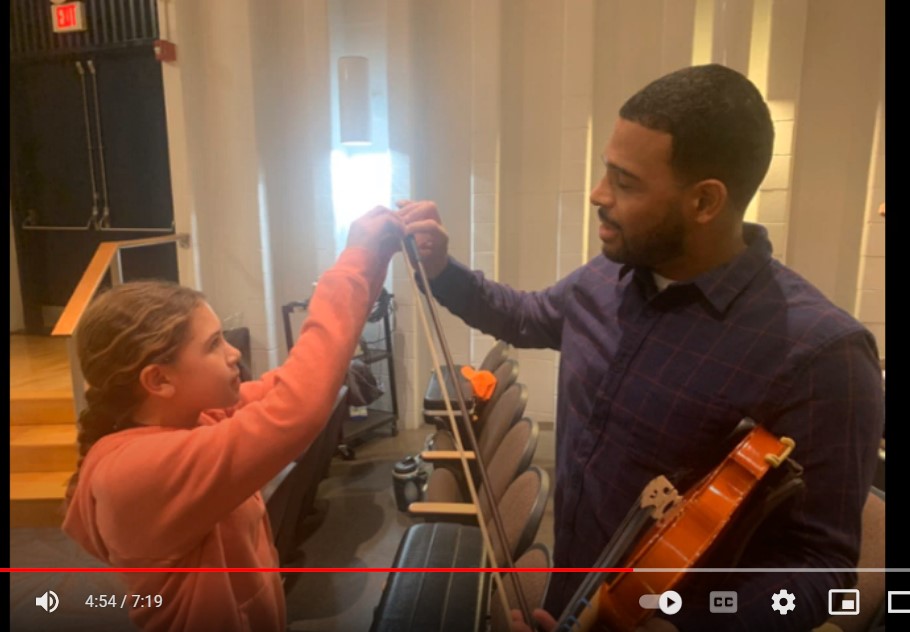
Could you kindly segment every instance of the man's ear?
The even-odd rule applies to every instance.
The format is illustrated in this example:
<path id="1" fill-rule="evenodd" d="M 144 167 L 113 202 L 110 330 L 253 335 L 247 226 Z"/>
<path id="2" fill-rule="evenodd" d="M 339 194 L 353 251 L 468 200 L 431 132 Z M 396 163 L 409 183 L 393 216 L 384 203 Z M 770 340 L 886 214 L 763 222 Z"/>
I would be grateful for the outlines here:
<path id="1" fill-rule="evenodd" d="M 150 364 L 142 369 L 139 377 L 139 381 L 144 391 L 149 395 L 167 399 L 173 396 L 175 388 L 170 379 L 168 373 L 162 365 L 158 364 Z"/>
<path id="2" fill-rule="evenodd" d="M 692 188 L 691 195 L 693 218 L 697 223 L 706 224 L 714 220 L 726 207 L 728 203 L 728 192 L 724 183 L 716 179 L 708 179 L 697 182 Z"/>

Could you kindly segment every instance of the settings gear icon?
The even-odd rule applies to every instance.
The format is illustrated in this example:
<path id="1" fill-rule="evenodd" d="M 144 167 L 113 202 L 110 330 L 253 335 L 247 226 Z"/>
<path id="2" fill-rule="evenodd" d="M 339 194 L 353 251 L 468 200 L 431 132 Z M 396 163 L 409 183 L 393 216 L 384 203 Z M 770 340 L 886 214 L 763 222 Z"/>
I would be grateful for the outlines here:
<path id="1" fill-rule="evenodd" d="M 772 597 L 772 609 L 782 615 L 786 615 L 789 612 L 795 609 L 795 595 L 783 589 L 776 593 Z"/>

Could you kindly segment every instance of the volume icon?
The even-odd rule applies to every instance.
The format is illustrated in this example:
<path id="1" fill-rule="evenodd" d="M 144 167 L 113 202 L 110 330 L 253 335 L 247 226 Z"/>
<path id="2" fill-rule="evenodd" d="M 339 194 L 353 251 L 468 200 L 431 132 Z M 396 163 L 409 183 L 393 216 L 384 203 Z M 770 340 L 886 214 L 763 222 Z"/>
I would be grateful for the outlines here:
<path id="1" fill-rule="evenodd" d="M 36 597 L 36 606 L 42 607 L 46 612 L 54 612 L 59 605 L 59 599 L 55 592 L 51 591 L 46 591 L 43 596 Z"/>

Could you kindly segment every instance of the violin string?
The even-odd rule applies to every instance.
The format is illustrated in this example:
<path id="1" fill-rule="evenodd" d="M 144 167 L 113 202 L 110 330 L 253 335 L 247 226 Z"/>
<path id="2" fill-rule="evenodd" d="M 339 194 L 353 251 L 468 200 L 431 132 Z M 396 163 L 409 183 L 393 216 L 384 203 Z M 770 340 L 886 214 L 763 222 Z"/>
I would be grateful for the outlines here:
<path id="1" fill-rule="evenodd" d="M 595 568 L 612 568 L 625 556 L 629 549 L 652 522 L 650 510 L 636 504 L 627 513 L 595 564 Z M 590 573 L 581 584 L 560 616 L 556 630 L 563 632 L 573 629 L 582 613 L 593 604 L 592 596 L 602 584 L 610 582 L 618 573 L 603 571 Z"/>
<path id="2" fill-rule="evenodd" d="M 428 344 L 435 371 L 439 382 L 456 445 L 465 474 L 465 478 L 471 499 L 478 511 L 478 522 L 488 557 L 494 564 L 498 565 L 486 525 L 484 516 L 480 512 L 479 498 L 468 463 L 444 378 L 425 314 L 418 299 L 416 306 Z M 515 568 L 490 486 L 486 480 L 483 462 L 474 436 L 468 426 L 468 435 L 474 445 L 475 460 L 484 480 L 483 485 L 494 520 L 507 568 Z M 522 613 L 528 623 L 533 626 L 533 620 L 516 573 L 509 573 L 514 591 Z M 426 299 L 437 327 L 441 345 L 446 352 L 437 315 L 432 310 L 428 279 L 417 254 L 415 244 L 414 255 L 422 281 L 427 290 Z M 406 266 L 412 290 L 417 297 L 421 293 L 414 279 L 414 270 L 409 259 L 409 251 L 406 240 L 402 246 Z M 500 573 L 494 571 L 493 579 L 507 618 L 510 611 Z M 466 424 L 471 423 L 459 389 L 455 388 Z M 446 361 L 454 382 L 455 376 L 453 363 L 447 353 Z M 413 236 L 409 236 L 408 240 L 413 245 Z"/>

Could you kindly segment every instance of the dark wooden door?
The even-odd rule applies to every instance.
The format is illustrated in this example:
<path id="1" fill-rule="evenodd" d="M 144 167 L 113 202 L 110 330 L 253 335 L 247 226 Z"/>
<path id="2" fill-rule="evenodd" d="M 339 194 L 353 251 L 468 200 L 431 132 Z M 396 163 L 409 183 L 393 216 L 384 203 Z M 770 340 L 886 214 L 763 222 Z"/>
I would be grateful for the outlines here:
<path id="1" fill-rule="evenodd" d="M 168 234 L 174 231 L 162 70 L 154 52 L 159 33 L 157 0 L 83 0 L 85 31 L 54 34 L 49 3 L 32 0 L 10 0 L 10 198 L 27 332 L 46 333 L 54 323 L 53 314 L 63 308 L 100 242 Z M 178 281 L 175 245 L 165 245 L 122 252 L 124 279 L 160 277 Z"/>
<path id="2" fill-rule="evenodd" d="M 11 196 L 26 328 L 29 333 L 46 333 L 53 325 L 55 315 L 65 305 L 100 242 L 173 233 L 173 208 L 161 67 L 149 45 L 11 64 L 10 118 Z M 164 246 L 124 252 L 124 278 L 162 278 L 178 281 L 175 246 Z"/>
<path id="3" fill-rule="evenodd" d="M 173 222 L 172 201 L 168 155 L 167 129 L 161 68 L 151 49 L 139 49 L 126 54 L 95 57 L 93 64 L 97 86 L 96 103 L 100 122 L 98 141 L 103 148 L 101 168 L 106 185 L 104 198 L 107 212 L 103 226 L 118 228 L 169 228 Z"/>
<path id="4" fill-rule="evenodd" d="M 95 187 L 93 137 L 88 114 L 90 105 L 86 91 L 85 66 L 79 61 L 70 59 L 11 65 L 10 108 L 10 138 L 12 192 L 17 223 L 51 226 L 86 227 L 100 201 Z"/>

